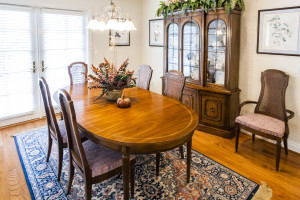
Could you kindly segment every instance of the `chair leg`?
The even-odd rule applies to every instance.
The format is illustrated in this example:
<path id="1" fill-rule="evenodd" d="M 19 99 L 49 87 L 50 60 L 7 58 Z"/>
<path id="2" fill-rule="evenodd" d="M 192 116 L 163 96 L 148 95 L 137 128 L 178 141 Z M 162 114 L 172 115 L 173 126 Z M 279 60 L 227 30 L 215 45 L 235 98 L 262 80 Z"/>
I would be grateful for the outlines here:
<path id="1" fill-rule="evenodd" d="M 62 167 L 63 157 L 63 148 L 61 143 L 61 146 L 58 142 L 58 175 L 57 180 L 59 183 L 61 176 Z"/>
<path id="2" fill-rule="evenodd" d="M 134 177 L 135 173 L 134 175 L 135 169 L 134 164 L 132 167 L 131 165 L 130 178 L 130 182 L 131 196 L 132 200 L 134 197 Z"/>
<path id="3" fill-rule="evenodd" d="M 74 167 L 72 163 L 72 161 L 70 158 L 69 169 L 69 178 L 67 192 L 67 196 L 69 194 L 72 186 L 72 182 L 74 177 Z"/>
<path id="4" fill-rule="evenodd" d="M 181 155 L 181 158 L 184 159 L 184 155 L 183 146 L 182 145 L 180 146 L 179 147 Z"/>
<path id="5" fill-rule="evenodd" d="M 252 140 L 254 143 L 255 139 L 255 134 L 252 134 Z"/>
<path id="6" fill-rule="evenodd" d="M 160 152 L 158 153 L 156 153 L 156 176 L 160 175 L 159 174 L 160 158 L 161 156 Z"/>
<path id="7" fill-rule="evenodd" d="M 284 142 L 285 154 L 288 155 L 288 144 L 286 136 L 284 139 Z"/>
<path id="8" fill-rule="evenodd" d="M 50 157 L 52 146 L 52 139 L 49 133 L 48 138 L 48 150 L 47 155 L 46 162 L 48 162 Z"/>
<path id="9" fill-rule="evenodd" d="M 281 139 L 280 141 L 278 140 L 276 144 L 276 171 L 280 170 L 279 169 L 280 158 L 281 148 Z"/>
<path id="10" fill-rule="evenodd" d="M 63 115 L 61 111 L 60 113 L 60 119 L 62 122 L 63 119 Z"/>
<path id="11" fill-rule="evenodd" d="M 239 124 L 236 124 L 236 128 L 235 132 L 236 140 L 235 147 L 236 153 L 238 151 L 238 147 L 239 139 L 240 129 Z"/>
<path id="12" fill-rule="evenodd" d="M 86 178 L 85 183 L 85 200 L 91 200 L 92 194 L 92 181 L 89 179 L 88 181 Z"/>

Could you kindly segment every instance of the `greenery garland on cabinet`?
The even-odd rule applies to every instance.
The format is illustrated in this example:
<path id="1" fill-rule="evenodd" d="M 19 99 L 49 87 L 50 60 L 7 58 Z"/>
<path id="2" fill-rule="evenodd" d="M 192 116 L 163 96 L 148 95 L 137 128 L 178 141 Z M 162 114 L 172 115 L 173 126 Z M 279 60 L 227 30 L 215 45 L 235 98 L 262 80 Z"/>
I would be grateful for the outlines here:
<path id="1" fill-rule="evenodd" d="M 174 10 L 180 10 L 183 14 L 185 10 L 192 10 L 194 13 L 199 7 L 207 13 L 211 7 L 215 12 L 217 8 L 218 7 L 225 7 L 226 12 L 228 13 L 232 10 L 237 6 L 241 9 L 245 9 L 244 0 L 166 0 L 160 2 L 160 8 L 156 11 L 156 15 L 159 17 L 162 15 L 166 16 L 171 15 L 172 15 Z"/>

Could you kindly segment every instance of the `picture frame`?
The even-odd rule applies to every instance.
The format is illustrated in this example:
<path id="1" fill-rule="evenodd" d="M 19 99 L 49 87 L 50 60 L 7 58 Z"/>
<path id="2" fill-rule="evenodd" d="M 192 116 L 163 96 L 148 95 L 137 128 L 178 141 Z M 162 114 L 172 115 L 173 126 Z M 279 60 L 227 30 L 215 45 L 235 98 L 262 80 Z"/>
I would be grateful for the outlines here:
<path id="1" fill-rule="evenodd" d="M 300 7 L 289 7 L 285 8 L 281 8 L 262 10 L 258 10 L 258 28 L 257 49 L 257 53 L 260 54 L 286 55 L 289 56 L 300 56 Z"/>
<path id="2" fill-rule="evenodd" d="M 109 46 L 130 46 L 130 31 L 127 31 L 123 30 L 125 31 L 110 30 L 109 33 Z"/>
<path id="3" fill-rule="evenodd" d="M 156 47 L 163 47 L 164 45 L 164 20 L 162 19 L 151 19 L 153 20 L 149 20 L 149 46 Z"/>

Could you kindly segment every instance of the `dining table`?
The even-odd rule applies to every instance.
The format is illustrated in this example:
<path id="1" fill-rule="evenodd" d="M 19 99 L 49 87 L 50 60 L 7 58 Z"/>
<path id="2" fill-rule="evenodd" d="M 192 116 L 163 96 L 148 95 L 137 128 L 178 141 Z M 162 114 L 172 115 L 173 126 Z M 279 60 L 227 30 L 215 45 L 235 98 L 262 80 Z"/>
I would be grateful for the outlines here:
<path id="1" fill-rule="evenodd" d="M 63 88 L 69 93 L 74 104 L 77 119 L 79 127 L 84 131 L 88 139 L 111 149 L 122 152 L 122 164 L 124 200 L 130 199 L 129 192 L 130 169 L 129 154 L 153 154 L 168 151 L 187 143 L 187 184 L 190 180 L 192 137 L 197 126 L 199 120 L 195 111 L 181 102 L 154 92 L 153 92 L 136 87 L 123 89 L 123 94 L 126 98 L 130 98 L 132 105 L 128 108 L 118 108 L 116 101 L 108 101 L 105 96 L 95 101 L 95 99 L 102 93 L 102 89 L 91 89 L 91 86 L 95 86 L 95 83 L 84 83 L 80 84 L 76 84 Z M 53 96 L 59 107 L 58 95 L 57 90 Z"/>

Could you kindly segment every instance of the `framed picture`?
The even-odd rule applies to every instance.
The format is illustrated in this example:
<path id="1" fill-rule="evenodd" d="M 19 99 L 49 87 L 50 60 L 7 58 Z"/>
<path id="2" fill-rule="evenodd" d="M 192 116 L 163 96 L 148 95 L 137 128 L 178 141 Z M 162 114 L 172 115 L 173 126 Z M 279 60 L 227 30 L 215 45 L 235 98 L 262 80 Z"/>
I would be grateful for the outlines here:
<path id="1" fill-rule="evenodd" d="M 262 10 L 258 10 L 258 38 L 257 53 L 264 54 L 286 55 L 293 56 L 300 56 L 300 7 L 291 7 L 289 8 L 285 8 Z"/>
<path id="2" fill-rule="evenodd" d="M 164 20 L 162 19 L 157 19 L 155 20 L 149 20 L 149 46 L 163 47 L 164 29 Z"/>
<path id="3" fill-rule="evenodd" d="M 124 31 L 110 30 L 109 33 L 109 46 L 130 46 L 130 31 Z"/>

